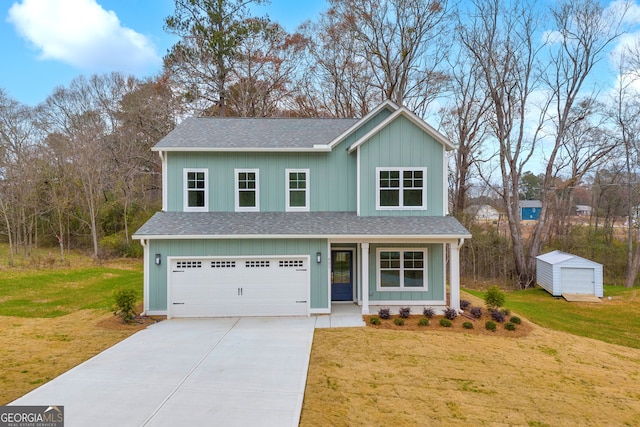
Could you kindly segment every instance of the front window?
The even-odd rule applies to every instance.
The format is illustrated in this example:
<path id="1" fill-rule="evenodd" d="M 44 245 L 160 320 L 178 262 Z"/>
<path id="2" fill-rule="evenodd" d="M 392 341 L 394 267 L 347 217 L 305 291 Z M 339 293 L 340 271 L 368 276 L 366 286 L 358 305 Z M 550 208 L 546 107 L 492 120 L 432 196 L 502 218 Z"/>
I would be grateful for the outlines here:
<path id="1" fill-rule="evenodd" d="M 378 267 L 378 291 L 406 290 L 426 290 L 426 249 L 378 249 L 377 253 Z"/>
<path id="2" fill-rule="evenodd" d="M 235 201 L 236 211 L 259 211 L 259 192 L 258 169 L 235 169 L 236 182 Z"/>
<path id="3" fill-rule="evenodd" d="M 286 211 L 309 211 L 309 173 L 308 169 L 288 169 L 285 171 L 286 179 Z"/>
<path id="4" fill-rule="evenodd" d="M 208 183 L 207 179 L 208 173 L 207 169 L 184 169 L 184 211 L 208 211 Z"/>
<path id="5" fill-rule="evenodd" d="M 426 210 L 426 187 L 425 183 L 426 173 L 426 168 L 376 168 L 377 179 L 376 182 L 377 186 L 376 209 L 381 210 Z"/>

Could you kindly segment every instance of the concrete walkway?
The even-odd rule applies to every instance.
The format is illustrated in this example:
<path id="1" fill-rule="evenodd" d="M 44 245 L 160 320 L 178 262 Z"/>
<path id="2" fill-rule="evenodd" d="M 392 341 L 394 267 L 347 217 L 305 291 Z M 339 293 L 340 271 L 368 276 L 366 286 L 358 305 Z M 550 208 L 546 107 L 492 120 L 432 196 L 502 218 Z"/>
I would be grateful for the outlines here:
<path id="1" fill-rule="evenodd" d="M 87 426 L 297 426 L 299 421 L 316 318 L 305 318 L 263 318 L 175 319 L 152 325 L 15 401 L 11 405 L 64 405 L 66 427 Z"/>

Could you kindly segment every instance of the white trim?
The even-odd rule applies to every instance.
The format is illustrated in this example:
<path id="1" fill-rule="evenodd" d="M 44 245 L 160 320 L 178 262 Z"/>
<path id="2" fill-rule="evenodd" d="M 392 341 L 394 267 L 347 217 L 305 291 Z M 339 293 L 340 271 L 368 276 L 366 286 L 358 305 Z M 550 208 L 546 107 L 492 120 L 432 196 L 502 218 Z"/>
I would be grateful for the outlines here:
<path id="1" fill-rule="evenodd" d="M 309 315 L 318 314 L 331 314 L 331 312 L 330 308 L 316 308 L 314 309 L 310 309 L 309 313 L 311 314 Z"/>
<path id="2" fill-rule="evenodd" d="M 369 314 L 369 292 L 370 294 L 369 285 L 369 242 L 362 242 L 360 245 L 362 254 L 361 258 L 362 284 L 362 314 Z"/>
<path id="3" fill-rule="evenodd" d="M 376 195 L 375 193 L 376 210 L 381 211 L 385 210 L 396 211 L 419 210 L 427 210 L 427 167 L 376 167 L 375 172 Z M 422 197 L 422 206 L 404 206 L 404 192 L 403 175 L 407 170 L 412 172 L 419 171 L 423 172 Z M 393 172 L 395 171 L 399 172 L 399 186 L 397 189 L 399 193 L 399 206 L 380 206 L 380 193 L 381 189 L 380 184 L 380 172 Z"/>
<path id="4" fill-rule="evenodd" d="M 269 148 L 247 147 L 152 147 L 151 151 L 176 152 L 255 152 L 330 152 L 331 148 L 327 145 L 318 144 L 313 147 L 314 148 L 308 147 L 294 148 L 290 147 L 286 148 Z"/>
<path id="5" fill-rule="evenodd" d="M 238 168 L 234 170 L 234 181 L 235 185 L 234 189 L 235 207 L 236 212 L 260 212 L 260 198 L 259 169 L 250 169 Z M 239 191 L 240 193 L 239 184 L 239 173 L 255 173 L 255 187 L 254 191 L 255 195 L 255 206 L 251 207 L 239 207 Z"/>
<path id="6" fill-rule="evenodd" d="M 356 148 L 366 142 L 401 115 L 404 116 L 429 135 L 444 146 L 445 150 L 452 150 L 456 148 L 448 139 L 434 128 L 405 107 L 401 107 L 383 121 L 367 133 L 361 137 L 348 148 L 349 153 L 353 152 Z"/>
<path id="7" fill-rule="evenodd" d="M 448 186 L 448 173 L 449 157 L 446 152 L 443 156 L 443 215 L 448 215 L 449 213 Z"/>
<path id="8" fill-rule="evenodd" d="M 374 307 L 383 306 L 442 306 L 446 306 L 446 300 L 372 300 L 370 302 L 370 306 L 376 306 Z"/>
<path id="9" fill-rule="evenodd" d="M 356 152 L 356 164 L 357 172 L 356 170 L 357 175 L 356 180 L 356 198 L 357 208 L 356 212 L 357 216 L 361 216 L 361 152 L 359 148 Z"/>
<path id="10" fill-rule="evenodd" d="M 209 188 L 208 169 L 204 168 L 183 168 L 183 212 L 207 212 L 208 210 Z M 188 188 L 188 173 L 204 173 L 204 206 L 200 207 L 194 207 L 188 206 L 188 197 L 189 191 L 195 191 Z"/>
<path id="11" fill-rule="evenodd" d="M 329 271 L 329 276 L 331 276 L 332 252 L 335 251 L 347 251 L 351 253 L 351 271 L 352 293 L 352 302 L 357 302 L 357 286 L 356 279 L 359 275 L 356 270 L 358 265 L 356 257 L 356 252 L 353 247 L 331 246 L 329 254 L 330 254 L 329 262 L 330 266 Z M 345 302 L 350 302 L 348 301 L 335 301 L 336 303 Z M 330 303 L 334 303 L 330 294 Z M 331 277 L 329 277 L 329 281 L 331 285 Z M 329 290 L 331 293 L 331 286 Z"/>
<path id="12" fill-rule="evenodd" d="M 306 212 L 310 211 L 310 169 L 285 169 L 285 208 L 286 212 Z M 289 174 L 292 173 L 305 173 L 305 206 L 299 207 L 294 207 L 290 206 L 290 183 Z"/>
<path id="13" fill-rule="evenodd" d="M 162 201 L 162 211 L 168 211 L 168 178 L 167 155 L 163 152 L 159 150 L 159 156 L 161 160 L 161 179 L 162 177 L 161 183 L 162 187 L 161 189 L 162 195 L 161 193 Z"/>
<path id="14" fill-rule="evenodd" d="M 239 239 L 299 239 L 303 238 L 324 239 L 331 239 L 333 243 L 358 243 L 365 241 L 372 243 L 387 243 L 391 242 L 396 243 L 414 242 L 419 243 L 448 243 L 457 241 L 460 238 L 471 238 L 471 234 L 457 235 L 366 235 L 318 235 L 296 234 L 281 234 L 275 235 L 263 234 L 259 235 L 255 234 L 243 235 L 236 234 L 228 235 L 199 235 L 134 235 L 131 237 L 136 240 L 144 239 L 151 240 L 178 240 L 201 239 L 211 239 L 215 240 L 224 239 L 228 239 L 232 240 Z"/>
<path id="15" fill-rule="evenodd" d="M 148 310 L 150 311 L 145 311 L 145 315 L 150 316 L 160 316 L 165 315 L 165 317 L 168 313 L 168 311 L 166 310 Z"/>
<path id="16" fill-rule="evenodd" d="M 141 239 L 140 242 L 143 248 L 143 314 L 146 314 L 149 310 L 149 276 L 150 272 L 149 265 L 149 250 L 146 239 Z"/>
<path id="17" fill-rule="evenodd" d="M 424 247 L 377 247 L 376 250 L 375 262 L 376 280 L 376 292 L 425 292 L 429 290 L 428 275 L 428 248 Z M 403 252 L 423 252 L 423 287 L 405 287 L 404 282 L 404 273 L 405 269 Z M 381 287 L 381 276 L 380 253 L 382 252 L 400 252 L 399 283 L 399 287 Z"/>

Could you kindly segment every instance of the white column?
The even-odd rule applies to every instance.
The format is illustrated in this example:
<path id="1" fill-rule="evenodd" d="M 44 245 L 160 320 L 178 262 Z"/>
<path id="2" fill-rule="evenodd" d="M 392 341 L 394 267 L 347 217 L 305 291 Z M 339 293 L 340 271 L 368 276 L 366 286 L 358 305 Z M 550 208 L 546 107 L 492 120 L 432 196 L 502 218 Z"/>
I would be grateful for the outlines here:
<path id="1" fill-rule="evenodd" d="M 364 243 L 364 241 L 361 245 L 361 273 L 362 283 L 361 287 L 362 297 L 362 314 L 369 314 L 369 243 Z"/>
<path id="2" fill-rule="evenodd" d="M 456 243 L 449 243 L 450 282 L 449 284 L 450 290 L 450 307 L 460 311 L 460 280 L 459 257 L 459 245 Z"/>

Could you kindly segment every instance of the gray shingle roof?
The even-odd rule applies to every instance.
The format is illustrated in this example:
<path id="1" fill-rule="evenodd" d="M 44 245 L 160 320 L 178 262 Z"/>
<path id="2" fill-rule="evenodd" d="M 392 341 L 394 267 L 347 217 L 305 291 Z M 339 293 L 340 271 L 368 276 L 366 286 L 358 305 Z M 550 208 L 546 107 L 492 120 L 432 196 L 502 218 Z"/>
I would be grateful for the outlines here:
<path id="1" fill-rule="evenodd" d="M 471 237 L 470 233 L 454 217 L 396 216 L 374 217 L 358 217 L 355 212 L 310 212 L 306 213 L 278 212 L 203 212 L 158 212 L 134 234 L 136 238 L 153 238 L 208 237 L 227 236 L 231 238 L 243 236 L 254 236 L 258 238 L 294 236 L 308 237 L 341 236 L 370 236 L 385 237 L 404 236 L 416 238 L 446 238 Z"/>
<path id="2" fill-rule="evenodd" d="M 164 138 L 155 145 L 154 150 L 178 148 L 197 149 L 236 149 L 249 148 L 254 149 L 311 148 L 318 144 L 327 144 L 359 121 L 357 119 L 273 118 L 222 118 L 209 117 L 205 118 L 189 118 L 185 120 Z"/>

